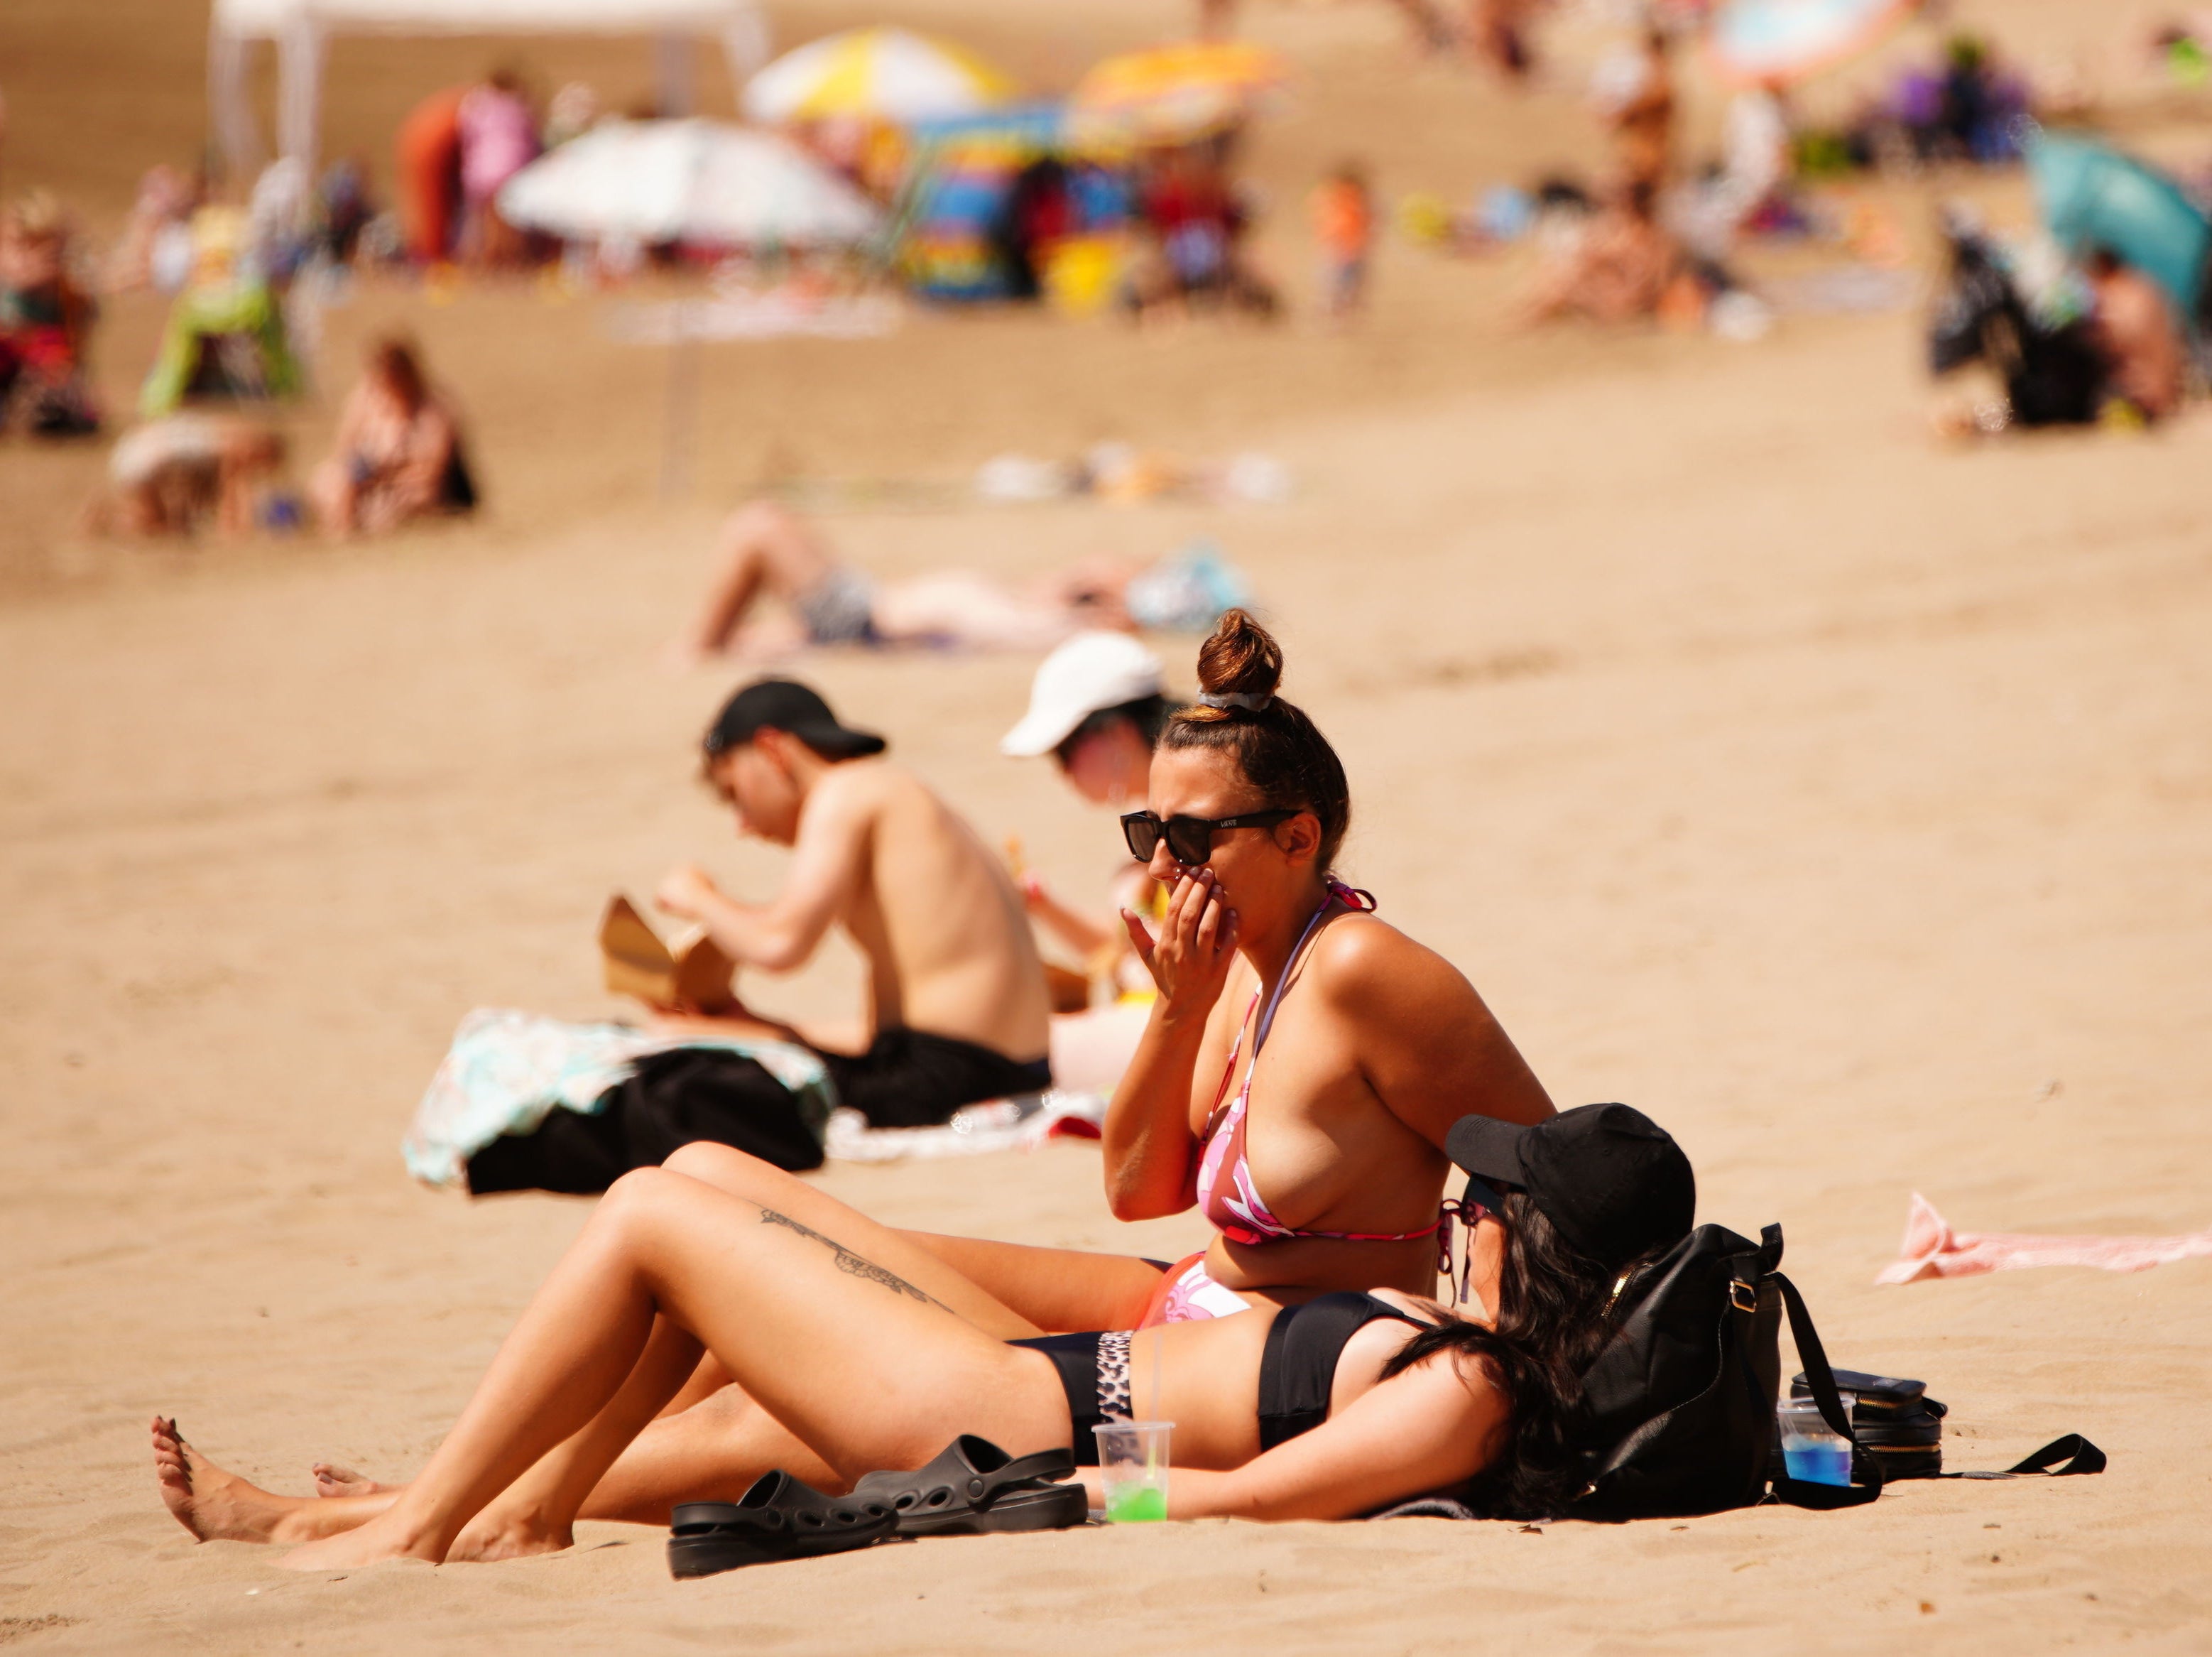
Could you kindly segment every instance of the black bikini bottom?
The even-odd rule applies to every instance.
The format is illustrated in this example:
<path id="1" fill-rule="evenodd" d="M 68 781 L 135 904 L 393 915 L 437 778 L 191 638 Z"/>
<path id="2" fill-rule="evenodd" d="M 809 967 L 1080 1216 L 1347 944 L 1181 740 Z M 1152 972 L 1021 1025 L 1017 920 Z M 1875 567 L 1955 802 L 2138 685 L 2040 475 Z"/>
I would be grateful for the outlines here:
<path id="1" fill-rule="evenodd" d="M 1370 1294 L 1336 1291 L 1276 1313 L 1268 1328 L 1260 1369 L 1256 1409 L 1261 1447 L 1264 1452 L 1312 1429 L 1327 1419 L 1336 1368 L 1345 1345 L 1358 1330 L 1380 1319 L 1394 1319 L 1423 1329 L 1427 1323 Z M 1130 1413 L 1130 1331 L 1091 1331 L 1030 1337 L 1007 1343 L 1043 1352 L 1054 1363 L 1070 1410 L 1078 1465 L 1098 1465 L 1095 1428 L 1109 1419 L 1127 1419 Z"/>

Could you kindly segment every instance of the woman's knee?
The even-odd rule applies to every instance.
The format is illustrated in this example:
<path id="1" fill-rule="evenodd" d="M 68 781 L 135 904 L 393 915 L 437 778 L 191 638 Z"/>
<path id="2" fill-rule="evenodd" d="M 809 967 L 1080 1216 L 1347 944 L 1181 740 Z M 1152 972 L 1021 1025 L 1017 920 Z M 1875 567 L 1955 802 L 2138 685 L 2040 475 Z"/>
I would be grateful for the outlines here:
<path id="1" fill-rule="evenodd" d="M 664 1160 L 660 1168 L 738 1195 L 751 1195 L 791 1181 L 790 1174 L 748 1153 L 714 1141 L 695 1141 L 680 1147 Z"/>
<path id="2" fill-rule="evenodd" d="M 640 1219 L 665 1210 L 672 1200 L 678 1200 L 684 1187 L 695 1187 L 696 1183 L 661 1167 L 635 1168 L 619 1176 L 607 1188 L 592 1218 L 603 1226 L 633 1227 Z"/>

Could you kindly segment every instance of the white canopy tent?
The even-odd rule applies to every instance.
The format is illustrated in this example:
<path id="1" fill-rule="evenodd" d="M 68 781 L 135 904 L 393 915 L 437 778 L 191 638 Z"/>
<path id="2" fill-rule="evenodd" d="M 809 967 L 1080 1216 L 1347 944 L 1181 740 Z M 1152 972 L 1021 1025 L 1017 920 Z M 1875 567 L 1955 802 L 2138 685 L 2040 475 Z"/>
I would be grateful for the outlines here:
<path id="1" fill-rule="evenodd" d="M 278 59 L 277 151 L 312 168 L 315 155 L 325 56 L 330 38 L 349 34 L 503 35 L 507 34 L 645 34 L 659 41 L 659 99 L 666 113 L 688 113 L 690 103 L 690 52 L 702 37 L 719 41 L 729 59 L 733 83 L 741 87 L 769 56 L 769 29 L 757 0 L 214 0 L 208 64 L 210 107 L 223 158 L 234 174 L 249 171 L 263 151 L 246 92 L 246 55 L 254 40 L 271 42 Z"/>

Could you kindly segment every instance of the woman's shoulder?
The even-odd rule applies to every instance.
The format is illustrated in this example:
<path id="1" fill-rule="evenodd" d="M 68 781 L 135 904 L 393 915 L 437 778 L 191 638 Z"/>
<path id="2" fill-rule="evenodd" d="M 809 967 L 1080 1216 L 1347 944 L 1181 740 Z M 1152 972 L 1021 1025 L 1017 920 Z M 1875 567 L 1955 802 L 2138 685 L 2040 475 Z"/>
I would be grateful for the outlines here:
<path id="1" fill-rule="evenodd" d="M 1472 994 L 1465 977 L 1440 954 L 1372 912 L 1346 914 L 1323 928 L 1311 951 L 1311 964 L 1317 984 L 1329 996 L 1348 996 L 1355 999 L 1386 988 L 1396 996 L 1410 989 L 1448 990 L 1455 986 Z"/>

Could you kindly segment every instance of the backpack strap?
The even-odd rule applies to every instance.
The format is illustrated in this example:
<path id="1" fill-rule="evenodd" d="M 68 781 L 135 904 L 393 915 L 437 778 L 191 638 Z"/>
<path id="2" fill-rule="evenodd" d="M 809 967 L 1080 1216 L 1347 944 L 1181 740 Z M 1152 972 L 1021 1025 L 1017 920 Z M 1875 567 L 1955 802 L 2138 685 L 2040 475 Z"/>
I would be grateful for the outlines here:
<path id="1" fill-rule="evenodd" d="M 1859 1447 L 1848 1414 L 1843 1405 L 1830 1364 L 1799 1291 L 1785 1276 L 1775 1271 L 1767 1277 L 1781 1291 L 1793 1337 L 1809 1389 L 1825 1422 L 1852 1446 L 1850 1470 L 1853 1483 L 1846 1488 L 1791 1479 L 1784 1471 L 1771 1481 L 1776 1496 L 1793 1505 L 1826 1508 L 1862 1505 L 1877 1499 L 1883 1485 L 1883 1473 L 1879 1463 Z M 1766 1228 L 1778 1252 L 1780 1238 L 1776 1228 Z"/>
<path id="2" fill-rule="evenodd" d="M 1960 1471 L 1939 1474 L 1939 1477 L 1983 1480 L 1995 1480 L 2038 1475 L 2056 1477 L 2093 1474 L 2103 1471 L 2108 1464 L 2105 1452 L 2078 1434 L 2069 1434 L 2051 1441 L 2008 1469 L 1999 1471 Z"/>
<path id="3" fill-rule="evenodd" d="M 1762 1228 L 1758 1269 L 1762 1276 L 1771 1275 L 1778 1268 L 1784 1252 L 1783 1228 L 1778 1223 L 1767 1225 Z"/>

